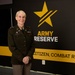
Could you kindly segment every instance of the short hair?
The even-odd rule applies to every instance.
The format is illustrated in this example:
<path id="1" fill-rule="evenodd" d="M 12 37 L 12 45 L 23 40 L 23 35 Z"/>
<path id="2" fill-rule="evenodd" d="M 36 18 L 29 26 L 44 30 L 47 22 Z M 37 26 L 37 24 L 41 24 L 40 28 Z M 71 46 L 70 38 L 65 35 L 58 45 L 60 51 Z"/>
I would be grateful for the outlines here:
<path id="1" fill-rule="evenodd" d="M 21 10 L 19 10 L 18 12 L 17 10 L 15 17 L 20 13 L 22 13 L 20 12 L 24 13 L 25 17 L 26 15 L 25 11 Z"/>

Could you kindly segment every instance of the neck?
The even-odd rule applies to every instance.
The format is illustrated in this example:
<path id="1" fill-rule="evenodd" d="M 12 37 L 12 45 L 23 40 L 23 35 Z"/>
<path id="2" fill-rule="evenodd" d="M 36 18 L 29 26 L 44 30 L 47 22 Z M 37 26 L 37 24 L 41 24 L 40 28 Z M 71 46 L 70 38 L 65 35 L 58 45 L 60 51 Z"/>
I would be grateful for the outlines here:
<path id="1" fill-rule="evenodd" d="M 20 30 L 24 29 L 24 26 L 20 27 L 22 26 L 17 26 L 21 29 Z"/>
<path id="2" fill-rule="evenodd" d="M 21 29 L 20 30 L 24 29 L 24 25 L 19 25 L 17 26 Z"/>

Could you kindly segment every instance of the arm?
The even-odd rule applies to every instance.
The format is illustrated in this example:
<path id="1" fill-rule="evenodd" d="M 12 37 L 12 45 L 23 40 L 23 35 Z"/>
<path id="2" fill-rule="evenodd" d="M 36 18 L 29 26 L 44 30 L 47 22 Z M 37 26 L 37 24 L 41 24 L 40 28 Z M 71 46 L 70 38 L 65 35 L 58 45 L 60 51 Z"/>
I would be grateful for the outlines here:
<path id="1" fill-rule="evenodd" d="M 17 50 L 14 39 L 13 35 L 14 33 L 13 32 L 13 28 L 10 28 L 8 31 L 8 45 L 9 49 L 12 53 L 12 55 L 20 61 L 22 61 L 23 57 L 23 56 L 19 50 Z"/>
<path id="2" fill-rule="evenodd" d="M 35 47 L 34 36 L 31 30 L 31 44 L 30 49 L 28 53 L 28 55 L 30 58 L 34 56 L 33 55 L 35 51 Z"/>

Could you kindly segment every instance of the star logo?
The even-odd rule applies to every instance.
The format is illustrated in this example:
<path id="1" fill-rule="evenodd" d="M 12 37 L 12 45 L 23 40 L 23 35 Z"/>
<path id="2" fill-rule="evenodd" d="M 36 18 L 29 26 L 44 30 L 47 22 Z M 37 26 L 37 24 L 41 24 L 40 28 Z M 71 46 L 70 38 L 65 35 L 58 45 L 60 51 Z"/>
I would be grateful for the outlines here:
<path id="1" fill-rule="evenodd" d="M 51 15 L 52 17 L 57 11 L 58 10 L 53 11 L 53 10 L 48 11 L 48 9 L 45 1 L 43 7 L 42 11 L 38 11 L 34 12 L 36 15 L 40 17 L 39 23 L 38 27 L 39 27 L 45 22 L 51 26 L 52 28 L 53 26 L 51 19 Z"/>

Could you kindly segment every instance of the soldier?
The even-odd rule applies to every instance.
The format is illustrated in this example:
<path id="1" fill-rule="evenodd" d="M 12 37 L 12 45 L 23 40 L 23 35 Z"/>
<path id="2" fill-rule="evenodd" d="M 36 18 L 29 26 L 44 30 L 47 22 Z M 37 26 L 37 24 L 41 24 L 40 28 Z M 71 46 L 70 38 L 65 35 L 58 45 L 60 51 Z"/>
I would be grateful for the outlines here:
<path id="1" fill-rule="evenodd" d="M 22 10 L 18 10 L 20 11 L 17 11 L 15 18 L 17 22 L 17 25 L 14 26 L 9 28 L 8 31 L 8 43 L 9 49 L 12 53 L 12 57 L 11 61 L 13 69 L 13 75 L 29 75 L 30 74 L 31 64 L 33 58 L 33 54 L 35 50 L 34 45 L 34 39 L 32 31 L 30 27 L 27 27 L 24 25 L 26 20 L 26 13 Z"/>

